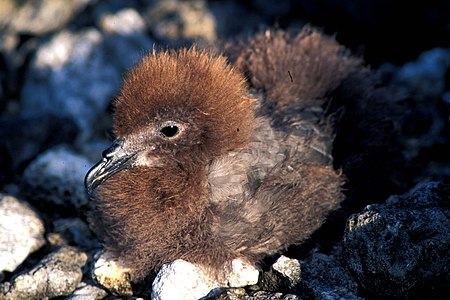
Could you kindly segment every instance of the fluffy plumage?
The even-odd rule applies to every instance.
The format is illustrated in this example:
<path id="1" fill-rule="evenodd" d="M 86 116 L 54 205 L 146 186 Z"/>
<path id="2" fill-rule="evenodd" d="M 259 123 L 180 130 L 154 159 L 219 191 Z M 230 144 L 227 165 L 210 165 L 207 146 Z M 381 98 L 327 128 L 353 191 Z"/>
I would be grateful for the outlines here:
<path id="1" fill-rule="evenodd" d="M 351 57 L 333 39 L 324 37 L 310 29 L 306 29 L 293 39 L 284 33 L 266 32 L 243 44 L 227 49 L 237 69 L 230 66 L 224 57 L 210 52 L 194 49 L 153 53 L 147 56 L 129 73 L 115 102 L 114 129 L 118 142 L 104 154 L 104 159 L 87 174 L 86 183 L 96 206 L 90 220 L 106 249 L 123 260 L 125 265 L 133 270 L 134 279 L 140 279 L 162 264 L 179 258 L 198 264 L 216 274 L 233 259 L 242 258 L 255 264 L 263 257 L 304 241 L 319 227 L 330 212 L 338 208 L 343 196 L 341 189 L 343 178 L 333 169 L 332 146 L 335 133 L 333 129 L 335 116 L 327 110 L 332 100 L 331 94 L 352 74 L 361 69 L 361 61 Z M 248 76 L 249 92 L 241 72 Z"/>

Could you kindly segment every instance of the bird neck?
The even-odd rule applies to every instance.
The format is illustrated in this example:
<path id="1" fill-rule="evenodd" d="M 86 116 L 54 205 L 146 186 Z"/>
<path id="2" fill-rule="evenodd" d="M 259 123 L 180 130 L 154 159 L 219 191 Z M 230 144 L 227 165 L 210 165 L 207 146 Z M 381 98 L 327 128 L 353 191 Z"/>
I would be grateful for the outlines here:
<path id="1" fill-rule="evenodd" d="M 207 179 L 205 166 L 201 164 L 181 164 L 177 163 L 169 166 L 165 165 L 164 168 L 153 170 L 152 174 L 154 189 L 156 192 L 154 196 L 159 202 L 163 211 L 180 210 L 190 210 L 188 211 L 200 210 L 205 207 L 207 200 L 207 192 L 206 185 Z"/>

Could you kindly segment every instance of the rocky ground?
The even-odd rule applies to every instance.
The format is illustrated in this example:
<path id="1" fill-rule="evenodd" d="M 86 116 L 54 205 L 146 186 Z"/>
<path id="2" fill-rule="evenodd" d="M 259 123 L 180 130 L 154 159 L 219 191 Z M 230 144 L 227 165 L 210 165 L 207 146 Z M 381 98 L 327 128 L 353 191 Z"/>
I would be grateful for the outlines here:
<path id="1" fill-rule="evenodd" d="M 245 287 L 214 289 L 204 299 L 419 299 L 424 298 L 443 299 L 450 294 L 450 201 L 449 177 L 450 173 L 450 3 L 443 0 L 417 6 L 397 1 L 365 1 L 361 4 L 350 1 L 249 1 L 111 0 L 1 0 L 0 5 L 0 299 L 112 299 L 118 296 L 151 298 L 151 283 L 131 284 L 125 280 L 115 290 L 97 271 L 102 258 L 101 247 L 88 226 L 85 215 L 90 205 L 83 184 L 84 174 L 98 159 L 111 140 L 110 104 L 120 86 L 123 75 L 142 55 L 154 48 L 163 49 L 196 43 L 203 46 L 223 44 L 227 40 L 245 36 L 271 27 L 297 29 L 308 23 L 323 29 L 356 54 L 365 58 L 367 65 L 380 75 L 380 82 L 393 88 L 402 100 L 403 121 L 396 129 L 400 161 L 395 167 L 395 175 L 385 175 L 390 181 L 374 180 L 371 191 L 358 186 L 358 180 L 349 182 L 347 193 L 353 204 L 344 206 L 345 221 L 331 220 L 306 244 L 286 252 L 284 256 L 267 259 L 257 282 L 247 281 Z M 165 299 L 164 289 L 155 284 L 153 294 L 155 299 Z M 369 169 L 348 177 L 370 179 L 372 175 Z M 236 271 L 238 276 L 245 270 L 254 276 L 252 269 Z M 158 273 L 157 281 L 166 276 Z"/>

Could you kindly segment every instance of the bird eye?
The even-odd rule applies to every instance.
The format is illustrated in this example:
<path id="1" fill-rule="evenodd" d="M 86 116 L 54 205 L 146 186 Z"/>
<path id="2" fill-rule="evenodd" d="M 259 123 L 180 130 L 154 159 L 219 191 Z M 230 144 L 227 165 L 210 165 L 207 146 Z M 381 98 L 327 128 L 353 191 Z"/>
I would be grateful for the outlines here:
<path id="1" fill-rule="evenodd" d="M 174 125 L 167 125 L 169 126 L 165 126 L 160 129 L 160 133 L 162 137 L 164 137 L 171 138 L 176 136 L 179 132 L 180 131 L 178 126 Z"/>

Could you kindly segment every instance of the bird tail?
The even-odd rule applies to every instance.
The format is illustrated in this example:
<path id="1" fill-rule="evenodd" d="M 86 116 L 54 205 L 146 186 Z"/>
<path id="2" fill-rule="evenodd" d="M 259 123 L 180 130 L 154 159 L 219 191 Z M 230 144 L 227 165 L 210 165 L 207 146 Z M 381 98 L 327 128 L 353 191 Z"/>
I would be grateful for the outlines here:
<path id="1" fill-rule="evenodd" d="M 327 95 L 337 88 L 344 78 L 361 67 L 362 63 L 361 59 L 350 56 L 349 51 L 337 43 L 334 38 L 325 36 L 306 25 L 297 35 L 293 36 L 289 33 L 284 31 L 268 31 L 259 34 L 249 40 L 228 47 L 229 54 L 236 67 L 249 78 L 251 86 L 265 92 L 267 104 L 275 104 L 278 109 L 294 104 L 301 107 L 322 106 L 327 100 Z"/>

